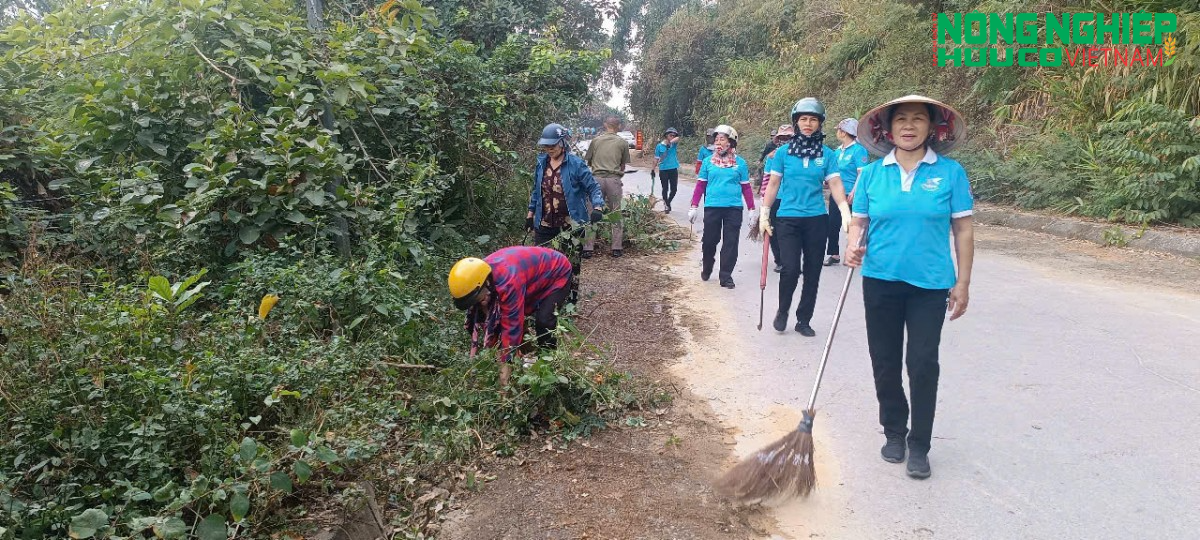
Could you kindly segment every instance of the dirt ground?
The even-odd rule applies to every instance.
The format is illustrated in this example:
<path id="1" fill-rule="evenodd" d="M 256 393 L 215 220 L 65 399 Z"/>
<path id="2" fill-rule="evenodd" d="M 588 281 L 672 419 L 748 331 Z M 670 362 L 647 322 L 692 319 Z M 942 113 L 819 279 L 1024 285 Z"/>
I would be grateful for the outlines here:
<path id="1" fill-rule="evenodd" d="M 1066 280 L 1113 280 L 1165 289 L 1173 293 L 1183 292 L 1200 294 L 1200 261 L 1163 253 L 1150 252 L 1129 248 L 1108 247 L 1085 241 L 1066 239 L 1049 234 L 976 224 L 976 264 L 986 264 L 980 260 L 989 253 L 999 253 L 1027 260 L 1050 261 L 1055 273 Z"/>
<path id="2" fill-rule="evenodd" d="M 710 484 L 730 457 L 730 436 L 721 429 L 709 406 L 685 391 L 667 369 L 683 351 L 681 337 L 675 325 L 669 297 L 676 288 L 669 275 L 660 270 L 679 254 L 641 256 L 629 251 L 624 258 L 614 259 L 598 248 L 596 257 L 586 262 L 582 276 L 583 298 L 577 323 L 582 333 L 608 350 L 618 369 L 632 373 L 639 384 L 652 384 L 671 394 L 671 404 L 659 410 L 627 411 L 629 422 L 619 421 L 589 438 L 579 439 L 564 447 L 553 444 L 493 464 L 495 478 L 478 492 L 459 499 L 459 506 L 444 523 L 439 538 L 450 540 L 546 539 L 725 539 L 760 538 L 769 535 L 773 525 L 762 510 L 735 509 L 712 492 Z"/>

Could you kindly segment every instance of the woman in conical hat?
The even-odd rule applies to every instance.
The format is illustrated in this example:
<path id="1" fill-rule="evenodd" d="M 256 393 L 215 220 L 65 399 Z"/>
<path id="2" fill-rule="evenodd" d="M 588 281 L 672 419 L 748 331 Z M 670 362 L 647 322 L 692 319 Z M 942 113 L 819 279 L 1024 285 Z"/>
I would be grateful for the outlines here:
<path id="1" fill-rule="evenodd" d="M 895 463 L 904 462 L 907 449 L 907 475 L 919 479 L 931 476 L 928 458 L 937 395 L 939 346 L 944 320 L 955 320 L 967 311 L 973 259 L 973 199 L 965 170 L 958 162 L 944 156 L 965 137 L 965 124 L 961 115 L 950 106 L 925 96 L 909 95 L 875 107 L 858 121 L 858 142 L 882 159 L 864 166 L 855 188 L 846 265 L 861 268 L 868 344 L 886 443 L 880 450 L 884 460 Z M 906 399 L 901 376 L 906 362 L 909 376 L 910 399 Z M 951 235 L 956 257 L 951 257 Z"/>

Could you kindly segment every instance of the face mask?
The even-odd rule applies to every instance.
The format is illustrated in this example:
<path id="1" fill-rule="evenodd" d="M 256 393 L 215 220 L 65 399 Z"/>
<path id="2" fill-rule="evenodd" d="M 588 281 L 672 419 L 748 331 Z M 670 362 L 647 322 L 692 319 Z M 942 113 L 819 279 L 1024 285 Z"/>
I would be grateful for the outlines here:
<path id="1" fill-rule="evenodd" d="M 788 150 L 788 154 L 796 157 L 805 158 L 819 158 L 823 156 L 823 142 L 825 135 L 819 128 L 810 135 L 804 136 L 797 127 L 796 132 L 789 145 Z"/>

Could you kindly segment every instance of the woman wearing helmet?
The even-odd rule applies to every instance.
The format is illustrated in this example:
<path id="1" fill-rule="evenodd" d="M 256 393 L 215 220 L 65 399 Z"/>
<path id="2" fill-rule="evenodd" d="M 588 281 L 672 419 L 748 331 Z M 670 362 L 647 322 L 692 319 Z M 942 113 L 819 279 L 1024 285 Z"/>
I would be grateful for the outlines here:
<path id="1" fill-rule="evenodd" d="M 808 338 L 816 335 L 810 323 L 815 307 L 827 235 L 828 219 L 822 188 L 824 183 L 828 183 L 832 197 L 844 211 L 843 228 L 848 227 L 849 211 L 833 151 L 823 144 L 824 135 L 820 129 L 826 115 L 824 107 L 817 99 L 809 97 L 800 100 L 793 106 L 791 117 L 795 134 L 786 146 L 778 149 L 768 165 L 770 179 L 763 205 L 773 205 L 778 199 L 780 203 L 775 222 L 783 265 L 779 286 L 779 305 L 773 324 L 777 332 L 785 331 L 794 293 L 802 271 L 803 281 L 795 330 Z M 773 233 L 768 215 L 760 215 L 760 227 L 764 233 Z"/>
<path id="2" fill-rule="evenodd" d="M 658 169 L 662 188 L 662 197 L 664 205 L 664 213 L 670 213 L 673 199 L 677 192 L 678 186 L 678 171 L 679 165 L 677 153 L 677 143 L 680 136 L 678 131 L 671 126 L 665 131 L 662 141 L 655 146 L 655 165 Z"/>
<path id="3" fill-rule="evenodd" d="M 929 454 L 939 378 L 939 343 L 947 311 L 951 321 L 963 315 L 967 309 L 973 261 L 973 200 L 965 169 L 955 161 L 943 156 L 965 136 L 964 120 L 953 108 L 925 96 L 909 95 L 874 108 L 859 121 L 858 141 L 882 159 L 864 167 L 856 185 L 849 242 L 846 265 L 862 269 L 866 329 L 879 408 L 886 441 L 880 452 L 884 460 L 899 464 L 908 452 L 907 475 L 916 478 L 930 477 Z M 912 413 L 904 392 L 901 373 L 907 363 Z M 866 242 L 860 247 L 858 240 L 866 230 Z M 949 248 L 952 234 L 956 258 Z"/>
<path id="4" fill-rule="evenodd" d="M 551 249 L 539 247 L 516 246 L 500 249 L 483 259 L 467 258 L 457 261 L 448 275 L 448 287 L 456 307 L 467 312 L 467 332 L 475 336 L 481 326 L 485 346 L 500 346 L 500 386 L 506 386 L 511 372 L 511 360 L 522 344 L 525 332 L 525 318 L 530 315 L 534 316 L 538 346 L 550 349 L 558 347 L 553 331 L 557 326 L 557 311 L 566 301 L 572 279 L 572 265 L 565 255 Z"/>
<path id="5" fill-rule="evenodd" d="M 715 132 L 713 128 L 706 129 L 705 144 L 699 148 L 695 165 L 695 174 L 699 174 L 703 161 L 713 154 L 714 147 L 713 143 Z"/>
<path id="6" fill-rule="evenodd" d="M 701 279 L 707 281 L 713 269 L 717 244 L 721 244 L 721 262 L 719 272 L 719 282 L 722 287 L 733 289 L 732 272 L 737 260 L 743 201 L 750 211 L 755 209 L 748 167 L 744 159 L 736 154 L 738 135 L 735 129 L 727 125 L 721 125 L 714 129 L 714 153 L 702 165 L 694 191 L 688 217 L 694 223 L 701 197 L 705 204 Z"/>
<path id="7" fill-rule="evenodd" d="M 567 151 L 569 147 L 569 133 L 560 124 L 549 124 L 543 130 L 538 144 L 541 151 L 533 177 L 533 185 L 526 220 L 526 228 L 534 232 L 535 245 L 558 248 L 555 240 L 564 232 L 569 231 L 572 236 L 570 249 L 560 251 L 571 255 L 576 276 L 581 272 L 581 262 L 577 252 L 581 256 L 583 225 L 602 220 L 605 203 L 601 189 L 585 162 L 578 156 Z M 589 201 L 593 210 L 588 214 Z"/>
<path id="8" fill-rule="evenodd" d="M 839 174 L 841 178 L 848 202 L 852 205 L 853 197 L 853 190 L 859 173 L 864 166 L 869 163 L 869 155 L 866 148 L 856 142 L 858 122 L 855 118 L 845 118 L 837 125 L 836 136 L 841 144 L 835 152 Z M 831 195 L 828 201 L 830 221 L 827 250 L 824 266 L 830 266 L 840 262 L 839 242 L 841 230 L 839 226 L 842 220 L 841 213 Z"/>

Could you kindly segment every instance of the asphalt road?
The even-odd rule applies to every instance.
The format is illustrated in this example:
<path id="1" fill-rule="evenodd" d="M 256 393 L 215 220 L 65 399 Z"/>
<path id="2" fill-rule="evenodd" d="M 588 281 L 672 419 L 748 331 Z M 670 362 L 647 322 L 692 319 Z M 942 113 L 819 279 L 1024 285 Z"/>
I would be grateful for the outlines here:
<path id="1" fill-rule="evenodd" d="M 977 252 L 969 313 L 945 326 L 941 350 L 941 378 L 931 462 L 934 477 L 922 482 L 906 477 L 903 465 L 884 463 L 877 454 L 882 441 L 865 340 L 860 280 L 854 277 L 818 404 L 816 438 L 820 488 L 814 497 L 775 509 L 783 537 L 846 538 L 1057 539 L 1200 538 L 1200 285 L 1167 287 L 1121 278 L 1120 271 L 1092 272 L 1086 262 L 1013 255 L 1024 233 L 996 229 L 980 232 L 988 241 Z M 768 275 L 765 330 L 757 332 L 761 245 L 742 239 L 733 291 L 699 280 L 699 241 L 671 269 L 684 285 L 677 302 L 680 323 L 692 331 L 689 354 L 675 369 L 694 392 L 708 399 L 724 424 L 737 434 L 736 454 L 743 456 L 792 429 L 808 395 L 847 267 L 824 268 L 812 339 L 769 329 L 777 295 L 776 274 Z M 682 182 L 672 217 L 684 225 L 693 185 Z M 645 171 L 625 177 L 626 192 L 645 193 L 651 180 Z"/>

